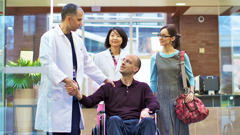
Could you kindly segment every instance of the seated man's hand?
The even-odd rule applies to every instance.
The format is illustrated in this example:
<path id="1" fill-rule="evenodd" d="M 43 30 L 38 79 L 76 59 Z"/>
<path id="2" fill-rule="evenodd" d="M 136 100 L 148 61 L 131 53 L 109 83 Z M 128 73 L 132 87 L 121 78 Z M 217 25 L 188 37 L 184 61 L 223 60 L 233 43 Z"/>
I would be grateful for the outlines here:
<path id="1" fill-rule="evenodd" d="M 71 81 L 73 82 L 65 85 L 67 91 L 69 95 L 74 96 L 76 96 L 78 100 L 81 100 L 82 99 L 82 95 L 81 95 L 79 90 L 78 89 L 78 84 L 73 80 Z"/>
<path id="2" fill-rule="evenodd" d="M 148 114 L 153 112 L 151 111 L 147 108 L 146 108 L 142 110 L 140 115 L 139 124 L 141 122 L 142 118 L 150 117 L 150 114 Z"/>
<path id="3" fill-rule="evenodd" d="M 79 88 L 77 82 L 76 82 L 73 80 L 70 82 L 66 84 L 68 85 L 74 89 L 75 91 L 75 89 L 78 90 Z"/>

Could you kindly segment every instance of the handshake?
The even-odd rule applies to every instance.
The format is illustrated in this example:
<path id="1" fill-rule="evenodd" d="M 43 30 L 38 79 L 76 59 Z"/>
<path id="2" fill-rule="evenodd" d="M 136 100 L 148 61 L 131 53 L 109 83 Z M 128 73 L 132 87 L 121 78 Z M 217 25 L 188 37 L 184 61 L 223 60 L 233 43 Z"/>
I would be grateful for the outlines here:
<path id="1" fill-rule="evenodd" d="M 77 82 L 73 80 L 68 77 L 66 78 L 62 81 L 66 84 L 65 87 L 69 95 L 74 96 L 79 100 L 83 99 L 82 98 L 82 95 L 79 90 L 80 89 L 78 84 Z M 108 79 L 106 79 L 103 81 L 105 84 L 108 83 L 112 85 L 114 88 L 115 86 L 115 85 L 113 81 L 107 78 Z"/>
<path id="2" fill-rule="evenodd" d="M 71 80 L 67 79 L 69 80 L 63 81 L 66 83 L 65 87 L 69 95 L 74 96 L 79 100 L 83 99 L 82 98 L 82 94 L 80 94 L 79 87 L 78 83 L 76 81 L 72 80 Z"/>

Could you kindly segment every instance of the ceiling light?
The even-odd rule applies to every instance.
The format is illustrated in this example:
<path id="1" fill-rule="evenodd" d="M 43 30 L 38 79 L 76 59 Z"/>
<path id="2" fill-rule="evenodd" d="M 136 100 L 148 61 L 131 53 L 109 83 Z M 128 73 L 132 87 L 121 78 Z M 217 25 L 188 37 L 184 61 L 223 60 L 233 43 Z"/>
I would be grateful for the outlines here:
<path id="1" fill-rule="evenodd" d="M 176 3 L 177 6 L 185 6 L 187 4 L 185 3 Z"/>
<path id="2" fill-rule="evenodd" d="M 56 5 L 58 6 L 62 6 L 62 7 L 66 5 L 65 3 L 60 3 Z"/>

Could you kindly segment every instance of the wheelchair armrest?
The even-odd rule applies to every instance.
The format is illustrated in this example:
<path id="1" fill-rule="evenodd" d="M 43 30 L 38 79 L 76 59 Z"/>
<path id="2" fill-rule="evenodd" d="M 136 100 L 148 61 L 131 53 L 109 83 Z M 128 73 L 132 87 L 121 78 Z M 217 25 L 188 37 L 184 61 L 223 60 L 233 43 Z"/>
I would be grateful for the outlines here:
<path id="1" fill-rule="evenodd" d="M 106 111 L 102 110 L 98 112 L 97 113 L 98 116 L 100 114 L 101 115 L 105 113 L 105 112 Z"/>
<path id="2" fill-rule="evenodd" d="M 155 112 L 150 113 L 150 115 L 154 115 L 157 114 L 158 110 L 153 111 Z"/>
<path id="3" fill-rule="evenodd" d="M 106 115 L 105 111 L 99 111 L 98 113 L 100 116 L 100 135 L 106 135 Z"/>

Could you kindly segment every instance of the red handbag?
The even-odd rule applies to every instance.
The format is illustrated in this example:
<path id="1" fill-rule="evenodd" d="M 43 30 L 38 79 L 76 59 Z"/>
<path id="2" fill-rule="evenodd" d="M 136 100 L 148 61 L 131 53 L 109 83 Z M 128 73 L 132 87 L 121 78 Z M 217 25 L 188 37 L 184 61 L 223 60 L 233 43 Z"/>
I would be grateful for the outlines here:
<path id="1" fill-rule="evenodd" d="M 185 94 L 181 94 L 176 100 L 176 112 L 177 116 L 180 120 L 186 124 L 190 124 L 193 123 L 198 122 L 205 119 L 209 114 L 209 110 L 206 108 L 205 107 L 201 100 L 196 97 L 194 97 L 194 100 L 188 103 L 184 103 L 186 96 Z"/>
<path id="2" fill-rule="evenodd" d="M 194 97 L 193 101 L 189 102 L 190 103 L 185 103 L 185 99 L 187 95 L 187 94 L 182 94 L 177 98 L 175 103 L 176 107 L 175 112 L 176 110 L 177 117 L 186 124 L 190 124 L 193 123 L 198 122 L 205 119 L 209 114 L 209 110 L 206 108 L 205 107 L 201 100 L 194 96 Z M 184 63 L 184 51 L 181 51 L 180 53 L 181 67 L 183 83 L 183 86 L 185 90 L 185 93 L 186 93 L 188 89 L 187 86 L 186 79 L 186 75 Z"/>

